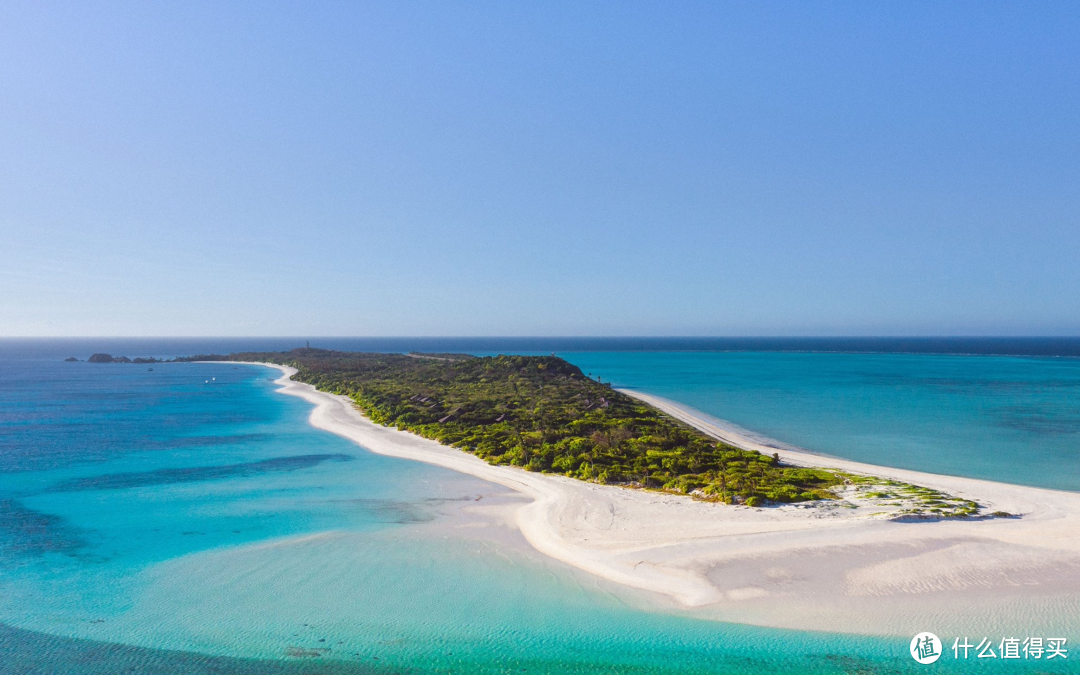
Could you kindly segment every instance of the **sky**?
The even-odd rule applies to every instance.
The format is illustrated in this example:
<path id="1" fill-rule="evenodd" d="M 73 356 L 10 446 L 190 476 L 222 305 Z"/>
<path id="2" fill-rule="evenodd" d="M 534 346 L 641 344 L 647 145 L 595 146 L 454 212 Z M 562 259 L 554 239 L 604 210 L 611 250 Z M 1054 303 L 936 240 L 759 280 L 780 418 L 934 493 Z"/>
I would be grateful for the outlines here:
<path id="1" fill-rule="evenodd" d="M 269 2 L 61 2 L 8 0 L 0 4 L 0 336 L 495 335 L 1079 335 L 1080 319 L 1080 2 L 616 2 Z"/>

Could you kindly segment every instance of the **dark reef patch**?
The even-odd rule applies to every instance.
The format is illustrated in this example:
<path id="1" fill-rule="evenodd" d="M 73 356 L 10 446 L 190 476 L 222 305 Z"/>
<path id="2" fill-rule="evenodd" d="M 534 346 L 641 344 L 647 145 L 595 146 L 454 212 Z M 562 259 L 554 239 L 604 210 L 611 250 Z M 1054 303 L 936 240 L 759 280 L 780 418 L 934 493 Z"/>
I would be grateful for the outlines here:
<path id="1" fill-rule="evenodd" d="M 1025 407 L 1015 406 L 1003 410 L 999 413 L 996 424 L 1002 428 L 1035 434 L 1052 434 L 1057 435 L 1080 434 L 1080 417 L 1057 414 L 1032 406 Z"/>
<path id="2" fill-rule="evenodd" d="M 76 528 L 69 524 L 61 517 L 36 511 L 13 499 L 0 499 L 0 557 L 16 556 L 23 557 L 27 556 L 35 557 L 51 553 L 74 556 L 87 544 Z"/>
<path id="3" fill-rule="evenodd" d="M 67 480 L 50 487 L 46 492 L 67 492 L 121 489 L 204 481 L 259 475 L 274 472 L 289 472 L 310 468 L 327 461 L 343 462 L 353 460 L 354 456 L 342 454 L 313 454 L 276 458 L 258 461 L 216 466 L 159 469 L 152 471 L 108 474 Z"/>
<path id="4" fill-rule="evenodd" d="M 0 672 L 24 675 L 114 675 L 120 673 L 139 675 L 311 675 L 369 675 L 388 672 L 353 662 L 307 659 L 301 662 L 234 658 L 178 651 L 143 648 L 110 643 L 60 637 L 11 627 L 0 623 L 0 653 L 4 654 Z"/>
<path id="5" fill-rule="evenodd" d="M 355 506 L 378 522 L 385 522 L 397 524 L 416 524 L 433 521 L 436 516 L 428 510 L 413 502 L 384 499 L 371 499 L 361 498 L 359 499 L 344 500 L 342 502 Z"/>

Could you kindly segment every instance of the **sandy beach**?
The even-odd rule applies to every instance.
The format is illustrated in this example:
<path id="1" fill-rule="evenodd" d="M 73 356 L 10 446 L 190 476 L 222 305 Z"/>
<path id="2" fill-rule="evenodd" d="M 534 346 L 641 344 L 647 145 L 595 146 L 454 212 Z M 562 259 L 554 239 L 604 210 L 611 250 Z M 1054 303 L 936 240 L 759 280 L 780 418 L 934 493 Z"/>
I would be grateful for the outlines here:
<path id="1" fill-rule="evenodd" d="M 678 611 L 721 620 L 777 627 L 872 634 L 912 635 L 924 629 L 950 634 L 1054 634 L 1080 626 L 1080 494 L 873 466 L 769 445 L 675 403 L 635 392 L 626 392 L 709 434 L 741 447 L 779 454 L 784 462 L 867 474 L 920 485 L 979 502 L 986 512 L 997 510 L 1019 515 L 1015 518 L 895 522 L 840 504 L 754 508 L 693 501 L 690 497 L 601 485 L 489 464 L 465 452 L 401 431 L 377 425 L 364 418 L 346 397 L 327 394 L 291 380 L 293 369 L 272 365 L 283 372 L 280 391 L 314 403 L 310 424 L 352 440 L 372 452 L 441 466 L 499 484 L 528 496 L 533 501 L 511 509 L 507 518 L 539 552 L 636 591 L 632 596 L 662 611 Z"/>

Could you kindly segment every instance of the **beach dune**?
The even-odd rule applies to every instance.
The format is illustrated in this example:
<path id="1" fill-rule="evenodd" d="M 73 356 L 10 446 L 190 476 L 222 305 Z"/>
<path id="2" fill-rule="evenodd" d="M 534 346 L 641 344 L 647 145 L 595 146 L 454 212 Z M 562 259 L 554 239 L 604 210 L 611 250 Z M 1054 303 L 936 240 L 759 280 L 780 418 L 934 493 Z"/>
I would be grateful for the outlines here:
<path id="1" fill-rule="evenodd" d="M 272 366 L 282 371 L 281 392 L 302 397 L 315 405 L 309 422 L 376 453 L 438 465 L 506 486 L 531 498 L 529 504 L 513 507 L 508 517 L 537 551 L 631 590 L 627 596 L 659 611 L 686 612 L 706 618 L 777 627 L 871 634 L 912 635 L 926 629 L 949 635 L 1069 637 L 1080 627 L 1080 494 L 873 466 L 764 444 L 682 406 L 636 392 L 626 392 L 705 432 L 731 444 L 772 454 L 778 451 L 786 463 L 838 469 L 912 483 L 976 501 L 987 511 L 1006 511 L 1019 517 L 908 522 L 887 521 L 841 505 L 753 508 L 696 501 L 685 496 L 602 485 L 489 464 L 465 452 L 366 420 L 347 397 L 328 394 L 291 380 L 292 368 Z"/>

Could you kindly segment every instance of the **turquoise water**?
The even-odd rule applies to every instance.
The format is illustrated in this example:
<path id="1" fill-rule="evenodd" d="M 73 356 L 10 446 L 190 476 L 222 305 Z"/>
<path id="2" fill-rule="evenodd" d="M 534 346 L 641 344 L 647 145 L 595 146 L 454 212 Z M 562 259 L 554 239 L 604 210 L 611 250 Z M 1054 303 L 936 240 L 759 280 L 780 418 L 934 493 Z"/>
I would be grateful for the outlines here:
<path id="1" fill-rule="evenodd" d="M 1064 358 L 914 354 L 764 353 L 760 352 L 560 352 L 563 357 L 608 383 L 670 398 L 767 437 L 816 452 L 881 465 L 1075 491 L 1080 490 L 1080 358 Z"/>
<path id="2" fill-rule="evenodd" d="M 656 611 L 646 598 L 612 587 L 536 554 L 499 520 L 500 509 L 520 499 L 497 486 L 430 466 L 377 456 L 307 424 L 308 403 L 275 393 L 274 372 L 259 367 L 199 364 L 132 366 L 61 363 L 57 358 L 6 358 L 0 367 L 0 578 L 0 673 L 403 673 L 906 673 L 922 669 L 907 656 L 907 638 L 879 638 L 765 629 L 706 621 Z M 704 404 L 634 375 L 670 362 L 671 355 L 638 355 L 583 354 L 570 359 L 607 379 L 630 373 L 624 382 L 704 408 Z M 1010 671 L 1068 672 L 1069 662 L 1004 665 Z M 963 665 L 940 661 L 935 670 L 964 673 Z"/>

